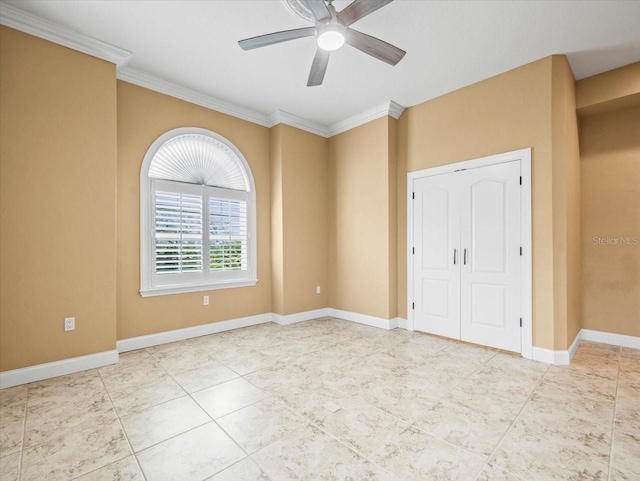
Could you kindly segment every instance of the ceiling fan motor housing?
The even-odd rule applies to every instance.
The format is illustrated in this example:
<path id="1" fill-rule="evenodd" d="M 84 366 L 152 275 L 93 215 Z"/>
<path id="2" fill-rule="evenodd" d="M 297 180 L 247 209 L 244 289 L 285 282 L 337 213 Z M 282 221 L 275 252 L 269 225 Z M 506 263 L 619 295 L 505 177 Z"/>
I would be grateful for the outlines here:
<path id="1" fill-rule="evenodd" d="M 318 46 L 328 51 L 336 50 L 344 45 L 347 27 L 343 21 L 339 18 L 333 5 L 329 4 L 328 9 L 331 15 L 330 19 L 324 20 L 316 21 L 316 38 Z"/>

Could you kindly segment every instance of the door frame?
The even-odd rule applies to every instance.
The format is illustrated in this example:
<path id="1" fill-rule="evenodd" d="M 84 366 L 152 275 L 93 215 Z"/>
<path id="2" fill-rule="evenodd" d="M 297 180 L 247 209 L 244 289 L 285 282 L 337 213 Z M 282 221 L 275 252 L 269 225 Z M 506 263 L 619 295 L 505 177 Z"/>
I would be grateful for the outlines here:
<path id="1" fill-rule="evenodd" d="M 432 176 L 445 174 L 467 169 L 476 168 L 516 161 L 520 162 L 520 172 L 522 177 L 521 198 L 521 242 L 523 250 L 521 269 L 521 314 L 522 318 L 521 355 L 526 358 L 531 359 L 533 355 L 532 328 L 532 214 L 531 191 L 531 148 L 518 150 L 430 168 L 408 173 L 407 178 L 407 321 L 407 329 L 414 331 L 414 319 L 412 306 L 413 300 L 413 258 L 412 254 L 414 229 L 413 222 L 413 184 L 416 179 Z"/>

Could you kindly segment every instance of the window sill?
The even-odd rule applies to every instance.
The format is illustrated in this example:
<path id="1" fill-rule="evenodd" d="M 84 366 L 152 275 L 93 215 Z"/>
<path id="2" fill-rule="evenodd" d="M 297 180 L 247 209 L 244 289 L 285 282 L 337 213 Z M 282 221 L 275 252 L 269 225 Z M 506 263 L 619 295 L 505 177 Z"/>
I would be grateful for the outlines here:
<path id="1" fill-rule="evenodd" d="M 231 288 L 248 287 L 255 286 L 259 280 L 255 279 L 253 280 L 246 280 L 236 281 L 220 282 L 213 284 L 200 285 L 170 286 L 164 286 L 141 289 L 140 292 L 141 297 L 150 297 L 166 295 L 186 293 L 206 291 Z"/>

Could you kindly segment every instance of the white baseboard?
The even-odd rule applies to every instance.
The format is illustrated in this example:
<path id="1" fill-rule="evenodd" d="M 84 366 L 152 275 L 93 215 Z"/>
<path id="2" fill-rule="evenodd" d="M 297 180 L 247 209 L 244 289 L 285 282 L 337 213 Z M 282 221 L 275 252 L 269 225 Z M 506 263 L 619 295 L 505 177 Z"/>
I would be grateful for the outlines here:
<path id="1" fill-rule="evenodd" d="M 572 343 L 567 351 L 568 355 L 568 360 L 567 364 L 571 363 L 570 362 L 573 358 L 580 344 L 582 338 L 581 331 L 579 331 L 577 335 L 575 337 Z"/>
<path id="2" fill-rule="evenodd" d="M 281 325 L 287 325 L 291 324 L 329 316 L 332 315 L 329 313 L 330 309 L 328 308 L 319 309 L 292 314 L 286 315 L 282 315 L 274 313 L 271 313 L 271 320 L 275 323 Z"/>
<path id="3" fill-rule="evenodd" d="M 145 348 L 168 343 L 202 336 L 236 329 L 271 322 L 272 313 L 266 313 L 257 315 L 217 322 L 175 330 L 125 339 L 117 341 L 117 349 L 119 353 Z"/>
<path id="4" fill-rule="evenodd" d="M 640 337 L 590 330 L 581 328 L 568 350 L 559 350 L 557 351 L 533 346 L 533 359 L 539 361 L 559 365 L 569 365 L 582 341 L 594 342 L 629 348 L 640 349 Z"/>
<path id="5" fill-rule="evenodd" d="M 398 326 L 394 319 L 386 319 L 353 312 L 330 308 L 328 310 L 330 316 L 345 320 L 383 329 L 389 330 Z"/>
<path id="6" fill-rule="evenodd" d="M 568 350 L 555 350 L 537 347 L 533 345 L 532 352 L 532 358 L 533 360 L 556 365 L 569 365 L 570 361 L 570 356 Z"/>
<path id="7" fill-rule="evenodd" d="M 398 317 L 396 319 L 397 327 L 402 329 L 409 330 L 408 321 L 407 319 Z"/>
<path id="8" fill-rule="evenodd" d="M 0 372 L 0 389 L 11 387 L 57 377 L 104 366 L 117 363 L 119 358 L 118 350 L 113 350 L 42 364 L 8 371 Z"/>
<path id="9" fill-rule="evenodd" d="M 579 346 L 581 338 L 581 334 L 579 331 L 568 350 L 554 350 L 533 346 L 532 351 L 532 360 L 538 361 L 556 365 L 569 365 Z"/>
<path id="10" fill-rule="evenodd" d="M 117 363 L 119 353 L 130 351 L 221 332 L 270 322 L 285 325 L 329 316 L 374 327 L 390 330 L 396 328 L 408 329 L 408 320 L 403 318 L 386 319 L 353 312 L 330 308 L 325 308 L 282 316 L 274 313 L 267 313 L 197 326 L 131 338 L 117 341 L 117 349 L 103 352 L 4 372 L 0 372 L 0 389 L 21 385 Z M 553 350 L 534 346 L 532 352 L 532 360 L 558 365 L 568 365 L 573 357 L 582 340 L 609 344 L 624 347 L 640 349 L 640 337 L 582 329 L 578 334 L 568 350 Z"/>
<path id="11" fill-rule="evenodd" d="M 387 330 L 398 328 L 401 324 L 405 327 L 407 323 L 406 319 L 397 318 L 385 319 L 358 313 L 331 308 L 323 308 L 315 310 L 286 315 L 281 315 L 274 313 L 270 314 L 272 322 L 282 325 L 287 325 L 324 317 L 333 317 L 341 319 Z"/>
<path id="12" fill-rule="evenodd" d="M 611 333 L 585 329 L 581 329 L 580 334 L 581 340 L 608 344 L 628 348 L 640 349 L 640 337 Z"/>

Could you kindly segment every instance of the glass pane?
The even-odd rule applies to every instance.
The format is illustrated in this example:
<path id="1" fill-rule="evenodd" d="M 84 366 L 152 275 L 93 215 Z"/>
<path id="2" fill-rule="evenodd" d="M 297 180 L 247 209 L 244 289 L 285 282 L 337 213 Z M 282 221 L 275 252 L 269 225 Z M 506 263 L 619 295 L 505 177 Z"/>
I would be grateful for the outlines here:
<path id="1" fill-rule="evenodd" d="M 214 271 L 247 270 L 247 221 L 246 202 L 237 200 L 210 198 L 209 203 L 210 269 Z"/>

